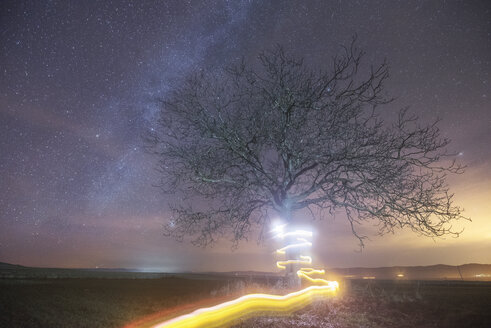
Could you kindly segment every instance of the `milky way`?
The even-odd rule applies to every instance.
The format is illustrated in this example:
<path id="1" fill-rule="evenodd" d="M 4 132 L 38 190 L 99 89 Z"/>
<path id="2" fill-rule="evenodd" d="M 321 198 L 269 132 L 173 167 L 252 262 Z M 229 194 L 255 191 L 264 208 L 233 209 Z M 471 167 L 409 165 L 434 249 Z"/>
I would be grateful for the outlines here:
<path id="1" fill-rule="evenodd" d="M 200 69 L 214 69 L 243 57 L 252 61 L 258 52 L 278 43 L 315 65 L 321 65 L 356 33 L 361 47 L 367 52 L 366 62 L 378 63 L 386 57 L 392 70 L 388 92 L 398 98 L 390 107 L 394 109 L 407 105 L 425 121 L 441 118 L 442 135 L 452 139 L 452 149 L 468 168 L 468 174 L 450 181 L 474 220 L 468 241 L 461 249 L 471 249 L 472 242 L 491 241 L 491 235 L 478 232 L 490 228 L 488 209 L 491 201 L 491 84 L 491 7 L 488 1 L 462 3 L 458 1 L 381 1 L 69 1 L 1 1 L 0 120 L 0 261 L 43 266 L 124 266 L 181 270 L 199 270 L 207 267 L 205 259 L 211 259 L 223 269 L 244 268 L 229 255 L 228 245 L 203 252 L 164 238 L 159 231 L 166 218 L 166 197 L 151 185 L 158 179 L 154 159 L 143 151 L 142 135 L 154 126 L 159 99 L 163 99 L 190 74 Z M 331 252 L 319 254 L 336 266 L 357 265 L 337 254 L 351 254 L 356 243 L 338 221 L 318 228 L 332 234 Z M 393 254 L 387 251 L 365 254 L 365 264 L 387 264 Z M 467 251 L 454 261 L 491 261 L 489 256 L 477 246 L 474 257 L 466 257 Z M 244 258 L 259 256 L 262 247 L 247 244 L 242 250 Z M 450 260 L 454 244 L 428 255 L 427 262 L 442 254 Z M 402 264 L 414 263 L 422 250 L 406 254 Z M 405 235 L 409 244 L 419 243 L 417 237 Z M 267 270 L 270 259 L 257 260 Z"/>

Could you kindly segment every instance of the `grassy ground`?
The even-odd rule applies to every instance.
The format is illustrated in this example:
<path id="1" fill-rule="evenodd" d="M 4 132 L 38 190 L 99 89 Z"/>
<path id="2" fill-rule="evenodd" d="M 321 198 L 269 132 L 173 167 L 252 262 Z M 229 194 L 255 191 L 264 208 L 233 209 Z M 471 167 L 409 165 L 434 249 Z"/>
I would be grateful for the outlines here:
<path id="1" fill-rule="evenodd" d="M 171 278 L 162 279 L 136 279 L 132 280 L 120 279 L 56 279 L 34 280 L 0 280 L 0 327 L 120 327 L 137 318 L 148 315 L 166 308 L 208 297 L 216 290 L 220 290 L 226 283 L 222 281 L 206 280 L 208 281 Z"/>
<path id="2" fill-rule="evenodd" d="M 252 289 L 257 292 L 267 281 L 254 282 L 228 278 L 212 279 L 186 279 L 169 277 L 161 279 L 44 279 L 24 280 L 8 279 L 0 280 L 0 327 L 121 327 L 137 319 L 162 310 L 205 299 L 241 294 Z M 237 324 L 236 328 L 265 327 L 468 327 L 491 327 L 491 283 L 376 281 L 350 281 L 341 286 L 344 293 L 336 298 L 316 303 L 288 317 L 252 318 Z"/>
<path id="3" fill-rule="evenodd" d="M 338 298 L 315 303 L 307 308 L 288 317 L 270 317 L 249 319 L 235 326 L 237 328 L 264 327 L 268 328 L 279 327 L 311 328 L 318 327 L 340 328 L 363 327 L 369 328 L 382 327 L 397 327 L 401 328 L 418 327 L 491 327 L 491 283 L 433 282 L 383 281 L 351 281 L 345 288 L 346 292 Z"/>

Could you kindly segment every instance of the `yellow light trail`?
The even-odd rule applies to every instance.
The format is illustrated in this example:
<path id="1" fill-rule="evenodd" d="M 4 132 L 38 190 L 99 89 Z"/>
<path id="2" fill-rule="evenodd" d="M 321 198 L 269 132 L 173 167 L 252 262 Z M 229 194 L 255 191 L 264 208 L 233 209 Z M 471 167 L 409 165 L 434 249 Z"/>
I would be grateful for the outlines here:
<path id="1" fill-rule="evenodd" d="M 300 243 L 292 244 L 286 246 L 282 248 L 277 250 L 276 253 L 281 254 L 286 254 L 286 250 L 295 248 L 304 247 L 308 247 L 312 246 L 312 243 L 303 238 L 297 238 L 298 241 L 300 241 Z"/>
<path id="2" fill-rule="evenodd" d="M 307 264 L 311 264 L 312 262 L 312 260 L 310 256 L 306 256 L 300 255 L 300 260 L 291 260 L 281 261 L 277 261 L 277 267 L 280 269 L 286 269 L 286 265 L 293 264 L 303 264 L 301 265 Z"/>
<path id="3" fill-rule="evenodd" d="M 297 270 L 297 275 L 315 285 L 285 295 L 255 294 L 249 294 L 227 302 L 211 307 L 199 309 L 189 314 L 183 315 L 167 321 L 151 326 L 154 328 L 194 328 L 205 327 L 209 328 L 218 327 L 223 327 L 231 324 L 240 318 L 244 318 L 252 315 L 255 313 L 280 312 L 287 313 L 295 311 L 309 304 L 317 299 L 333 295 L 339 288 L 338 282 L 334 281 L 329 281 L 319 278 L 312 278 L 312 275 L 321 274 L 325 274 L 325 270 L 319 270 L 308 267 L 304 267 Z M 298 248 L 303 248 L 313 245 L 303 237 L 311 237 L 312 233 L 308 231 L 298 230 L 291 232 L 281 233 L 276 236 L 282 239 L 286 237 L 295 237 L 299 243 L 291 244 L 276 251 L 279 254 L 285 254 L 287 249 Z M 290 259 L 277 262 L 277 267 L 281 269 L 286 269 L 286 266 L 295 264 L 306 265 L 312 263 L 312 257 L 300 254 L 299 259 L 294 260 Z"/>
<path id="4" fill-rule="evenodd" d="M 336 291 L 337 286 L 332 285 L 330 286 L 311 286 L 296 292 L 291 293 L 283 296 L 278 295 L 260 294 L 252 294 L 246 295 L 232 301 L 226 302 L 213 307 L 201 309 L 154 326 L 154 328 L 171 328 L 212 327 L 222 327 L 235 321 L 239 318 L 246 317 L 252 313 L 279 312 L 291 312 L 310 304 L 313 300 L 331 295 Z"/>
<path id="5" fill-rule="evenodd" d="M 276 251 L 276 253 L 281 254 L 286 254 L 287 249 L 302 247 L 308 247 L 312 246 L 312 243 L 305 239 L 300 237 L 311 237 L 313 232 L 302 230 L 296 230 L 291 232 L 280 232 L 276 237 L 283 239 L 286 237 L 296 236 L 296 239 L 301 243 L 291 244 L 286 246 Z M 301 268 L 297 271 L 297 275 L 302 278 L 315 284 L 327 286 L 333 289 L 335 291 L 340 287 L 336 281 L 328 281 L 324 279 L 318 278 L 312 278 L 311 275 L 318 274 L 325 274 L 325 271 L 323 270 L 314 269 L 309 267 L 304 267 L 306 268 Z M 299 260 L 295 260 L 277 261 L 277 267 L 281 269 L 286 269 L 286 265 L 291 264 L 299 264 L 303 265 L 312 263 L 312 259 L 310 256 L 300 255 Z"/>

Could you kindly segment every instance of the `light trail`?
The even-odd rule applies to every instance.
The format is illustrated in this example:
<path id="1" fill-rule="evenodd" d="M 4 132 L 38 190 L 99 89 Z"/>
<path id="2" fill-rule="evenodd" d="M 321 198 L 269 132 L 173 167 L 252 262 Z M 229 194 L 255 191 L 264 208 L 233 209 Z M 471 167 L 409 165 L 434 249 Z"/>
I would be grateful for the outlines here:
<path id="1" fill-rule="evenodd" d="M 277 250 L 276 253 L 281 254 L 286 254 L 286 250 L 296 248 L 304 247 L 308 247 L 312 246 L 312 243 L 303 238 L 297 238 L 297 241 L 300 241 L 300 243 L 292 244 L 286 246 L 282 248 Z"/>
<path id="2" fill-rule="evenodd" d="M 250 316 L 256 313 L 264 314 L 269 312 L 282 313 L 289 313 L 300 309 L 318 299 L 334 295 L 339 287 L 338 282 L 334 281 L 329 281 L 319 278 L 314 278 L 311 276 L 325 274 L 325 270 L 320 270 L 308 267 L 302 267 L 297 272 L 297 276 L 315 285 L 284 295 L 258 294 L 249 294 L 238 298 L 234 300 L 222 303 L 211 307 L 199 309 L 191 313 L 174 318 L 157 324 L 152 326 L 154 328 L 208 328 L 228 326 L 236 321 Z M 312 232 L 301 230 L 283 233 L 284 224 L 280 232 L 276 237 L 282 239 L 286 237 L 296 237 L 297 242 L 286 246 L 276 251 L 277 254 L 286 254 L 286 251 L 295 248 L 303 248 L 312 246 L 312 243 L 308 241 L 305 237 L 312 237 Z M 277 261 L 276 266 L 281 269 L 286 269 L 286 265 L 291 265 L 298 264 L 303 266 L 312 264 L 312 257 L 305 255 L 300 255 L 298 259 L 289 259 L 282 261 Z"/>
<path id="3" fill-rule="evenodd" d="M 283 239 L 286 237 L 290 236 L 305 237 L 312 237 L 312 235 L 313 235 L 311 231 L 299 230 L 297 230 L 292 232 L 280 233 L 275 236 L 275 237 Z"/>
<path id="4" fill-rule="evenodd" d="M 260 294 L 252 294 L 246 295 L 232 301 L 226 302 L 213 307 L 200 309 L 193 312 L 153 326 L 155 328 L 186 328 L 209 327 L 221 327 L 234 322 L 238 319 L 246 317 L 254 313 L 279 312 L 291 312 L 299 309 L 311 303 L 313 300 L 332 295 L 337 290 L 337 285 L 326 286 L 311 286 L 296 292 L 291 293 L 283 296 L 278 295 Z"/>
<path id="5" fill-rule="evenodd" d="M 312 262 L 312 260 L 310 256 L 306 256 L 300 255 L 300 260 L 295 260 L 277 261 L 276 266 L 281 269 L 286 269 L 286 265 L 293 264 L 303 264 L 301 265 L 307 264 L 311 264 Z"/>
<path id="6" fill-rule="evenodd" d="M 300 237 L 312 237 L 312 232 L 303 230 L 297 230 L 289 232 L 283 232 L 283 228 L 282 231 L 275 236 L 282 239 L 286 237 L 298 237 L 295 239 L 301 243 L 290 244 L 276 251 L 276 253 L 281 254 L 286 254 L 286 250 L 289 249 L 303 247 L 308 247 L 312 246 L 312 243 L 305 239 Z M 320 274 L 325 274 L 325 270 L 320 270 L 308 267 L 303 267 L 298 270 L 297 273 L 298 276 L 312 283 L 317 284 L 323 286 L 327 286 L 334 289 L 335 292 L 339 287 L 337 281 L 328 281 L 324 279 L 318 278 L 312 278 L 311 275 Z M 291 264 L 299 264 L 303 265 L 312 263 L 312 259 L 310 256 L 300 255 L 298 260 L 277 261 L 277 267 L 281 269 L 286 269 L 286 265 Z"/>

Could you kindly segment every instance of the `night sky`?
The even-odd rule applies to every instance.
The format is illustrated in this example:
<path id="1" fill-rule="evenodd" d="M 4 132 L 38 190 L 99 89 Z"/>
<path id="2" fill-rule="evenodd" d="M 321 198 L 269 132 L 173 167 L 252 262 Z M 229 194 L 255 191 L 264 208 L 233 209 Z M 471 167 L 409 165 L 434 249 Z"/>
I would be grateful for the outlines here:
<path id="1" fill-rule="evenodd" d="M 204 250 L 163 237 L 161 227 L 169 219 L 165 197 L 152 184 L 158 180 L 155 159 L 143 151 L 142 133 L 153 128 L 158 108 L 157 99 L 166 97 L 189 74 L 201 68 L 218 68 L 239 58 L 254 59 L 258 52 L 279 43 L 312 64 L 329 63 L 330 56 L 357 33 L 359 46 L 367 52 L 366 63 L 379 63 L 386 57 L 392 70 L 387 90 L 398 99 L 386 108 L 387 115 L 407 105 L 427 123 L 440 117 L 442 134 L 452 139 L 451 149 L 467 168 L 466 174 L 449 179 L 457 203 L 474 222 L 461 222 L 465 230 L 460 238 L 428 239 L 402 230 L 396 235 L 377 237 L 369 225 L 365 231 L 371 237 L 362 253 L 357 252 L 357 241 L 342 217 L 312 223 L 316 230 L 314 260 L 328 267 L 484 263 L 491 263 L 491 2 L 487 1 L 79 1 L 14 1 L 0 2 L 0 261 L 25 265 L 59 267 L 121 267 L 169 271 L 198 270 L 274 270 L 273 243 L 266 239 L 260 246 L 253 240 L 232 253 L 228 241 Z"/>

